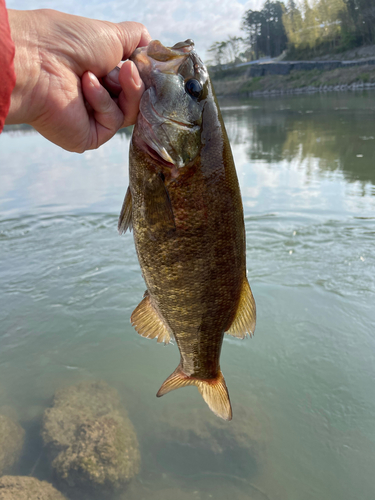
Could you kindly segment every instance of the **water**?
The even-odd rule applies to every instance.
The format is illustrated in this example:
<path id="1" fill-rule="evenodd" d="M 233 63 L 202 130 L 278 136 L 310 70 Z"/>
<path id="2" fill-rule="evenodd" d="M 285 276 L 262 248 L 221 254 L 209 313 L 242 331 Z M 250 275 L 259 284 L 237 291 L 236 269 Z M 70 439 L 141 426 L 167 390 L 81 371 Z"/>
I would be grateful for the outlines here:
<path id="1" fill-rule="evenodd" d="M 375 249 L 375 93 L 347 94 L 342 93 L 239 102 L 222 102 L 222 111 L 232 145 L 244 200 L 249 278 L 257 304 L 258 320 L 255 338 L 243 342 L 226 337 L 221 361 L 233 404 L 234 421 L 222 424 L 212 416 L 195 388 L 182 389 L 160 399 L 154 397 L 162 382 L 178 366 L 177 346 L 161 346 L 136 334 L 128 319 L 145 291 L 131 235 L 117 236 L 117 218 L 128 183 L 128 136 L 121 133 L 98 151 L 77 155 L 62 151 L 34 133 L 2 133 L 0 143 L 0 413 L 11 413 L 27 431 L 26 449 L 16 472 L 52 481 L 39 437 L 41 417 L 57 389 L 85 380 L 103 380 L 118 390 L 137 431 L 142 458 L 141 473 L 118 499 L 173 500 L 197 499 L 314 500 L 373 500 L 375 496 Z"/>

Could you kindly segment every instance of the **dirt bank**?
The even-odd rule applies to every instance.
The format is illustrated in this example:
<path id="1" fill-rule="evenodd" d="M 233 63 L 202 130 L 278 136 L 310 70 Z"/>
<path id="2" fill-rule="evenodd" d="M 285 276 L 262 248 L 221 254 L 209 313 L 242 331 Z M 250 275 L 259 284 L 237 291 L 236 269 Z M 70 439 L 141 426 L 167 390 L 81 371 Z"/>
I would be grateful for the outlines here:
<path id="1" fill-rule="evenodd" d="M 288 93 L 315 92 L 320 91 L 357 90 L 367 88 L 375 88 L 375 65 L 362 65 L 345 68 L 339 68 L 329 71 L 316 70 L 306 71 L 292 71 L 287 75 L 267 75 L 260 77 L 249 77 L 245 72 L 241 75 L 230 74 L 227 76 L 223 73 L 218 77 L 213 74 L 213 82 L 217 96 L 228 96 L 233 95 L 246 97 L 256 95 L 270 95 Z"/>

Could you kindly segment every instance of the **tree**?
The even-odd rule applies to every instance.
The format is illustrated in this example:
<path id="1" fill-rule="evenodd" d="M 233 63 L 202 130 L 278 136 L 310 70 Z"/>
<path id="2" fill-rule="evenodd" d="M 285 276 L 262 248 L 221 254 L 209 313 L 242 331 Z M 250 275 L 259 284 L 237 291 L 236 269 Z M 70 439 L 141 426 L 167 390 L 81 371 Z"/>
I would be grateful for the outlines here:
<path id="1" fill-rule="evenodd" d="M 312 49 L 313 53 L 320 47 L 327 51 L 328 48 L 333 49 L 343 43 L 343 28 L 344 20 L 348 25 L 347 6 L 344 0 L 303 0 L 300 9 L 294 1 L 290 0 L 284 13 L 283 20 L 288 39 L 289 48 L 294 49 Z M 366 0 L 347 0 L 350 1 L 368 1 Z M 348 29 L 344 30 L 348 34 Z"/>
<path id="2" fill-rule="evenodd" d="M 255 58 L 259 60 L 259 41 L 261 34 L 261 28 L 264 21 L 262 12 L 249 10 L 244 14 L 242 25 L 242 29 L 248 33 L 249 40 L 249 44 L 252 49 L 255 53 Z"/>
<path id="3" fill-rule="evenodd" d="M 255 54 L 257 60 L 261 54 L 272 57 L 276 57 L 286 48 L 287 38 L 282 18 L 285 7 L 283 3 L 278 1 L 274 2 L 267 0 L 264 5 L 262 11 L 257 11 L 249 10 L 244 14 L 242 22 L 242 29 L 248 33 L 248 40 L 251 47 Z"/>
<path id="4" fill-rule="evenodd" d="M 315 8 L 311 8 L 308 2 L 308 0 L 304 0 L 303 6 L 304 18 L 303 26 L 302 39 L 304 44 L 313 49 L 316 47 L 319 36 L 319 24 L 318 20 L 317 11 Z"/>
<path id="5" fill-rule="evenodd" d="M 355 45 L 360 45 L 374 43 L 375 41 L 375 7 L 374 0 L 344 0 L 347 10 L 344 16 L 342 16 L 343 27 L 346 32 L 350 32 L 352 33 Z"/>
<path id="6" fill-rule="evenodd" d="M 243 54 L 243 49 L 244 41 L 242 37 L 229 36 L 226 40 L 218 42 L 214 42 L 207 51 L 213 55 L 209 62 L 213 65 L 221 67 L 224 64 L 231 64 L 233 65 L 243 60 L 243 55 L 241 58 L 241 51 Z"/>
<path id="7" fill-rule="evenodd" d="M 226 48 L 229 59 L 231 63 L 235 64 L 239 62 L 240 62 L 240 55 L 243 48 L 244 41 L 242 37 L 230 36 L 229 36 L 226 42 Z"/>
<path id="8" fill-rule="evenodd" d="M 223 64 L 225 55 L 224 53 L 226 46 L 226 42 L 222 41 L 220 42 L 214 42 L 207 51 L 208 52 L 212 54 L 212 58 L 209 62 L 214 64 L 215 65 L 220 66 Z"/>
<path id="9" fill-rule="evenodd" d="M 283 15 L 283 22 L 289 44 L 290 46 L 298 48 L 301 44 L 302 40 L 303 22 L 302 15 L 296 4 L 294 0 L 289 0 L 287 6 L 286 10 Z"/>

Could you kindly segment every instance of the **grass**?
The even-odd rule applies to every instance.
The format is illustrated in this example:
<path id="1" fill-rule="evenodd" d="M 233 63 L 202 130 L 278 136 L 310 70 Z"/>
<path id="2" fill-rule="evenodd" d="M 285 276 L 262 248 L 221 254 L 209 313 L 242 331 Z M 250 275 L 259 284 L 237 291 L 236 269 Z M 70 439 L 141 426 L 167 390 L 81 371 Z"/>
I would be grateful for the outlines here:
<path id="1" fill-rule="evenodd" d="M 227 78 L 222 80 L 214 80 L 215 89 L 218 95 L 243 94 L 259 91 L 269 91 L 290 90 L 311 87 L 350 85 L 354 83 L 375 83 L 375 65 L 367 65 L 365 66 L 354 66 L 346 68 L 337 68 L 333 70 L 327 71 L 315 69 L 310 71 L 292 71 L 287 75 L 268 75 L 261 77 L 255 77 L 251 78 L 246 76 L 236 79 Z"/>
<path id="2" fill-rule="evenodd" d="M 370 74 L 368 73 L 361 73 L 358 77 L 359 80 L 364 82 L 365 83 L 371 82 L 370 81 Z"/>
<path id="3" fill-rule="evenodd" d="M 257 91 L 262 89 L 262 81 L 264 77 L 253 77 L 248 80 L 241 88 L 242 91 L 247 92 Z"/>

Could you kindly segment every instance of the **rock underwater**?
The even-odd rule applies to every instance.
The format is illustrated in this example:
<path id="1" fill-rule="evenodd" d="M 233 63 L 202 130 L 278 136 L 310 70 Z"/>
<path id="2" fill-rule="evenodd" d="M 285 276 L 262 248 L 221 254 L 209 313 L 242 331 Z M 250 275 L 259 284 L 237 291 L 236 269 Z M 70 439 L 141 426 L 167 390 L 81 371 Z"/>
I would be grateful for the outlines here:
<path id="1" fill-rule="evenodd" d="M 100 490 L 115 490 L 122 487 L 139 472 L 140 456 L 138 441 L 134 428 L 125 410 L 121 405 L 117 392 L 103 382 L 83 382 L 79 384 L 57 391 L 51 408 L 45 410 L 42 428 L 42 437 L 52 460 L 52 467 L 58 481 L 63 483 L 66 487 Z"/>
<path id="2" fill-rule="evenodd" d="M 20 458 L 24 442 L 25 432 L 20 425 L 8 417 L 0 414 L 0 475 L 9 472 L 11 469 Z"/>
<path id="3" fill-rule="evenodd" d="M 4 476 L 0 478 L 0 500 L 66 500 L 66 498 L 50 484 L 45 481 L 40 481 L 37 479 L 32 477 L 16 476 Z"/>

